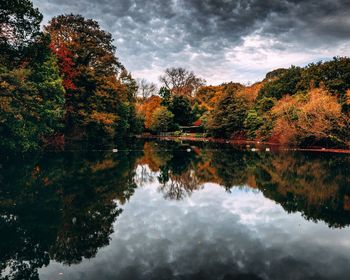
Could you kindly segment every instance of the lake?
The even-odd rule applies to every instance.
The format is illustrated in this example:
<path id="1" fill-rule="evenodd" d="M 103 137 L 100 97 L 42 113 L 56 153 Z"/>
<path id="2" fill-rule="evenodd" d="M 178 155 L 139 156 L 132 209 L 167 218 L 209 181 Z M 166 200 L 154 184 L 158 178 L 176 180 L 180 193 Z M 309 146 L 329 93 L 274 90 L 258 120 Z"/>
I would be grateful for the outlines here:
<path id="1" fill-rule="evenodd" d="M 1 159 L 0 192 L 0 251 L 1 279 L 224 279 L 350 279 L 350 155 L 325 153 L 270 151 L 252 151 L 244 146 L 234 146 L 210 143 L 147 141 L 138 140 L 130 144 L 120 144 L 117 154 L 108 150 L 76 150 L 27 155 L 16 159 Z"/>

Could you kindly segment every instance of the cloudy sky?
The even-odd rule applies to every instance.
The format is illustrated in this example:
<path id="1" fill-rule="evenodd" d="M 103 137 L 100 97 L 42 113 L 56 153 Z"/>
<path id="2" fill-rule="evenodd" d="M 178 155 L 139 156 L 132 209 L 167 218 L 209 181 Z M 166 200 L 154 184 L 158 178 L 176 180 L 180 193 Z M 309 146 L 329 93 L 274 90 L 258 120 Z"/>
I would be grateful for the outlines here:
<path id="1" fill-rule="evenodd" d="M 279 67 L 287 67 L 291 65 L 304 65 L 314 61 L 330 59 L 334 56 L 350 56 L 350 0 L 98 0 L 34 0 L 34 5 L 39 7 L 45 18 L 45 22 L 55 15 L 67 13 L 78 13 L 98 21 L 104 29 L 113 34 L 119 59 L 135 77 L 147 79 L 154 82 L 158 82 L 158 77 L 166 67 L 179 66 L 192 70 L 198 75 L 206 79 L 209 84 L 217 84 L 227 81 L 253 82 L 263 78 L 266 72 Z"/>

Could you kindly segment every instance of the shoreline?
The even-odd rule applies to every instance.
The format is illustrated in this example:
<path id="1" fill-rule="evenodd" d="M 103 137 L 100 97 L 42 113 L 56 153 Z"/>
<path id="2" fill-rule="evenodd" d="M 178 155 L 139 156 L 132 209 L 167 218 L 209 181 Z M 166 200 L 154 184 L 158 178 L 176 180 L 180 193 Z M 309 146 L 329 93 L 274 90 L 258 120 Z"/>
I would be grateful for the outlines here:
<path id="1" fill-rule="evenodd" d="M 290 147 L 282 145 L 278 143 L 268 142 L 255 141 L 251 140 L 239 140 L 216 138 L 209 138 L 185 136 L 169 136 L 147 135 L 141 135 L 136 138 L 147 139 L 156 139 L 168 141 L 180 140 L 185 141 L 203 142 L 218 143 L 236 145 L 250 145 L 255 145 L 251 148 L 257 148 L 259 151 L 259 147 L 264 148 L 268 147 L 272 150 L 281 151 L 299 151 L 312 152 L 333 153 L 350 154 L 350 149 L 321 148 L 317 147 L 304 148 Z"/>

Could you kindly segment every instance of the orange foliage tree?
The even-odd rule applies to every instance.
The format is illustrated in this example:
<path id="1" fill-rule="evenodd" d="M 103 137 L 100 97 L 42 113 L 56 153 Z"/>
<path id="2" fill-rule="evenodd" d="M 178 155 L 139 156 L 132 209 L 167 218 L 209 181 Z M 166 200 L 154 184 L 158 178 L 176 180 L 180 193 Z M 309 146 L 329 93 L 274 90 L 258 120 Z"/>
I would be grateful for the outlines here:
<path id="1" fill-rule="evenodd" d="M 283 144 L 294 144 L 301 143 L 305 140 L 314 139 L 316 142 L 322 140 L 327 140 L 333 142 L 341 141 L 335 136 L 334 129 L 344 127 L 344 121 L 341 112 L 341 106 L 337 101 L 336 97 L 331 95 L 324 89 L 314 89 L 309 92 L 307 96 L 299 95 L 293 96 L 295 97 L 287 96 L 283 97 L 272 109 L 272 113 L 276 118 L 276 122 L 273 131 L 273 138 L 278 139 Z"/>
<path id="2" fill-rule="evenodd" d="M 154 96 L 154 95 L 147 99 L 146 99 L 144 103 L 138 106 L 137 111 L 138 109 L 138 114 L 142 116 L 144 120 L 144 125 L 146 129 L 150 129 L 152 124 L 152 118 L 153 114 L 156 110 L 158 108 L 162 105 L 161 104 L 162 99 L 158 96 Z"/>

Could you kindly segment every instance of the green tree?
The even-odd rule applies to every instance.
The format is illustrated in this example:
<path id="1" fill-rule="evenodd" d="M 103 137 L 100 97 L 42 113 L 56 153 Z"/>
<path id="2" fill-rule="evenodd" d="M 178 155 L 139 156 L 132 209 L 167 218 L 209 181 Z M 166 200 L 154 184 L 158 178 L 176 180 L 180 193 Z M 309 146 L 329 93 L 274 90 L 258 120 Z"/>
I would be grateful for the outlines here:
<path id="1" fill-rule="evenodd" d="M 60 77 L 56 60 L 46 48 L 46 54 L 42 61 L 37 61 L 32 68 L 21 68 L 8 71 L 5 67 L 0 68 L 0 87 L 1 91 L 0 100 L 0 148 L 3 150 L 18 151 L 28 151 L 38 149 L 47 136 L 52 136 L 62 128 L 63 120 L 64 89 L 62 85 L 62 81 Z"/>
<path id="2" fill-rule="evenodd" d="M 151 125 L 151 130 L 155 131 L 156 132 L 166 132 L 170 130 L 174 127 L 174 116 L 166 107 L 160 106 L 162 107 L 157 108 L 153 114 L 152 116 Z"/>
<path id="3" fill-rule="evenodd" d="M 247 136 L 252 139 L 255 139 L 257 135 L 256 134 L 257 130 L 263 125 L 263 118 L 260 116 L 258 114 L 255 110 L 249 110 L 246 118 L 244 122 L 244 125 L 247 130 Z"/>
<path id="4" fill-rule="evenodd" d="M 230 137 L 234 134 L 241 133 L 244 129 L 244 121 L 246 120 L 249 107 L 247 100 L 241 96 L 236 96 L 236 94 L 228 91 L 221 97 L 206 123 L 206 127 L 214 136 L 225 137 Z"/>
<path id="5" fill-rule="evenodd" d="M 194 115 L 193 117 L 192 110 L 190 101 L 187 97 L 183 96 L 174 95 L 171 99 L 168 106 L 168 110 L 174 115 L 174 122 L 179 125 L 184 126 L 192 124 L 194 120 Z"/>
<path id="6" fill-rule="evenodd" d="M 170 90 L 169 90 L 165 87 L 161 87 L 159 91 L 159 95 L 162 99 L 162 105 L 167 107 L 169 105 L 171 97 L 171 93 Z"/>
<path id="7" fill-rule="evenodd" d="M 268 78 L 268 82 L 261 88 L 259 92 L 258 99 L 265 97 L 267 97 L 279 99 L 288 94 L 292 95 L 296 93 L 298 89 L 298 85 L 301 79 L 302 68 L 293 66 L 291 68 L 281 71 L 277 71 L 273 76 L 270 71 L 269 77 L 272 75 L 273 78 Z"/>

